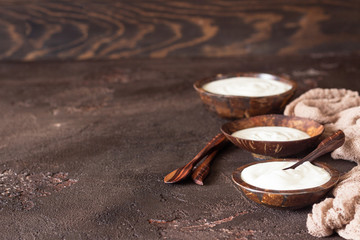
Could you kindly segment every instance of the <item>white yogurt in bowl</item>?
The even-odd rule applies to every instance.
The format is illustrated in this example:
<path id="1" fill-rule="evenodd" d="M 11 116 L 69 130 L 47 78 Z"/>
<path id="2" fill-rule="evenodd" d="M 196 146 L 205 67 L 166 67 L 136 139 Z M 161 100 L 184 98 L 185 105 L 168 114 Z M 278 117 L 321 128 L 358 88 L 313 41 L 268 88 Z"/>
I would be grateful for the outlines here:
<path id="1" fill-rule="evenodd" d="M 216 94 L 231 96 L 258 97 L 262 97 L 281 94 L 291 89 L 292 87 L 291 85 L 283 82 L 274 80 L 270 78 L 242 77 L 233 77 L 231 78 L 223 79 L 210 82 L 203 85 L 202 87 L 205 91 Z"/>
<path id="2" fill-rule="evenodd" d="M 307 133 L 297 129 L 288 127 L 274 126 L 265 126 L 261 127 L 255 127 L 243 129 L 232 133 L 232 136 L 240 138 L 249 140 L 264 141 L 289 141 L 300 140 L 309 138 L 311 137 Z"/>
<path id="3" fill-rule="evenodd" d="M 314 165 L 309 162 L 306 162 L 294 169 L 282 170 L 287 167 L 289 167 L 296 162 L 290 161 L 273 161 L 262 163 L 254 164 L 245 168 L 241 173 L 241 179 L 247 183 L 256 187 L 265 189 L 276 190 L 295 190 L 312 188 L 317 187 L 326 183 L 331 179 L 329 172 L 322 168 Z"/>

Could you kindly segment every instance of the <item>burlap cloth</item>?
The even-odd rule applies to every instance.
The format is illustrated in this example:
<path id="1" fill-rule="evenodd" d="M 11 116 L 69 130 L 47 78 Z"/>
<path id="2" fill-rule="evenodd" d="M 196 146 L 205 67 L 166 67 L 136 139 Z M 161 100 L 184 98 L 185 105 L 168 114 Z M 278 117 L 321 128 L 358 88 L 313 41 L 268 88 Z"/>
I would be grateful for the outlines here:
<path id="1" fill-rule="evenodd" d="M 324 89 L 316 88 L 305 93 L 290 103 L 286 108 L 284 112 L 285 115 L 303 117 L 313 119 L 325 125 L 325 130 L 324 137 L 339 129 L 343 130 L 346 137 L 344 145 L 331 153 L 332 158 L 348 160 L 360 163 L 360 100 L 359 93 L 354 91 L 342 89 Z M 307 222 L 307 227 L 310 234 L 317 237 L 323 237 L 331 235 L 335 231 L 344 238 L 349 239 L 360 240 L 360 165 L 355 167 L 348 173 L 341 177 L 340 181 L 332 192 L 335 198 L 327 198 L 321 202 L 313 206 L 312 213 L 308 215 Z"/>

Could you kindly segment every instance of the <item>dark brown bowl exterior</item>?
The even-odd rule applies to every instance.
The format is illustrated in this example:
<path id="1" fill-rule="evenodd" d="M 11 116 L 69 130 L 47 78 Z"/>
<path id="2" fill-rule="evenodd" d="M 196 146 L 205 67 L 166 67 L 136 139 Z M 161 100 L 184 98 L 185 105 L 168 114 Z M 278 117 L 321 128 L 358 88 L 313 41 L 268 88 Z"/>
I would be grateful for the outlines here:
<path id="1" fill-rule="evenodd" d="M 264 115 L 247 118 L 226 123 L 221 128 L 221 130 L 228 140 L 238 147 L 253 153 L 266 156 L 281 157 L 290 156 L 301 152 L 311 147 L 314 147 L 324 130 L 324 126 L 317 122 L 310 119 L 273 114 L 269 115 Z M 255 127 L 259 127 L 261 126 L 274 126 L 291 127 L 305 132 L 310 135 L 310 138 L 292 141 L 257 141 L 244 139 L 232 136 L 231 134 L 239 130 Z"/>
<path id="2" fill-rule="evenodd" d="M 289 190 L 285 191 L 275 190 L 270 190 L 256 187 L 249 184 L 245 182 L 241 179 L 241 173 L 245 168 L 254 164 L 273 161 L 286 161 L 283 159 L 274 159 L 258 162 L 254 162 L 243 166 L 237 169 L 233 173 L 232 178 L 234 182 L 238 187 L 243 192 L 245 196 L 256 203 L 264 205 L 268 207 L 281 208 L 287 208 L 296 209 L 311 205 L 320 201 L 331 188 L 338 182 L 340 175 L 338 171 L 324 163 L 318 162 L 313 162 L 313 164 L 320 167 L 325 169 L 330 174 L 331 178 L 328 182 L 318 187 L 299 190 Z M 287 161 L 291 160 L 290 158 L 285 160 Z"/>
<path id="3" fill-rule="evenodd" d="M 206 107 L 211 111 L 215 112 L 220 116 L 224 118 L 240 118 L 273 113 L 278 113 L 282 112 L 287 103 L 294 93 L 297 87 L 297 83 L 287 78 L 265 73 L 235 73 L 233 74 L 219 74 L 214 77 L 205 78 L 198 81 L 193 85 Z M 214 81 L 232 77 L 251 77 L 272 79 L 278 81 L 286 83 L 292 86 L 291 89 L 281 94 L 269 96 L 261 97 L 228 96 L 224 95 L 216 94 L 205 91 L 202 87 L 205 84 Z"/>

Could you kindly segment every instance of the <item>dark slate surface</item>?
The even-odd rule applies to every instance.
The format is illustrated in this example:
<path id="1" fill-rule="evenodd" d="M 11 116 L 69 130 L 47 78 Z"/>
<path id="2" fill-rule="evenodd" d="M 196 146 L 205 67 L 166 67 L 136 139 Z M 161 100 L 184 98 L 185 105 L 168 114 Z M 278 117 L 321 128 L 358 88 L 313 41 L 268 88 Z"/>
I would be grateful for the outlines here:
<path id="1" fill-rule="evenodd" d="M 0 63 L 0 108 L 2 113 L 0 117 L 0 189 L 2 193 L 0 199 L 2 239 L 316 239 L 307 234 L 305 222 L 311 207 L 296 211 L 271 209 L 251 203 L 237 190 L 231 179 L 231 172 L 241 165 L 254 160 L 250 154 L 232 146 L 227 147 L 216 158 L 210 175 L 205 181 L 205 186 L 198 186 L 187 180 L 180 184 L 168 185 L 163 183 L 163 178 L 167 173 L 189 161 L 219 130 L 220 125 L 226 121 L 205 110 L 191 85 L 197 79 L 221 72 L 252 71 L 286 74 L 296 80 L 299 85 L 298 95 L 311 87 L 333 87 L 360 90 L 359 69 L 360 58 L 348 56 L 330 58 L 275 58 L 191 59 L 128 60 L 101 62 L 64 62 Z M 332 160 L 328 155 L 321 158 L 343 172 L 348 170 L 356 164 L 340 160 Z M 339 239 L 336 234 L 327 239 Z"/>

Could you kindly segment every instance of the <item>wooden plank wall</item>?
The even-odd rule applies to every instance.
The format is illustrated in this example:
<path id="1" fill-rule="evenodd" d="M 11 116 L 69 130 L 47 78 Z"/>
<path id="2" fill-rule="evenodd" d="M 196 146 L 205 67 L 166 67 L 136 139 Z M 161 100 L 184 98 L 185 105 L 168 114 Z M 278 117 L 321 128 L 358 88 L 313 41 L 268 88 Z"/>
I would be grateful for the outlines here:
<path id="1" fill-rule="evenodd" d="M 14 0 L 0 2 L 0 60 L 57 60 L 114 59 L 136 57 L 162 58 L 167 56 L 184 57 L 219 57 L 253 55 L 312 55 L 319 56 L 360 54 L 360 0 L 304 0 L 300 1 L 258 0 L 231 1 L 227 0 L 189 1 L 170 0 L 84 1 L 70 1 L 66 0 L 48 1 L 23 1 Z"/>

